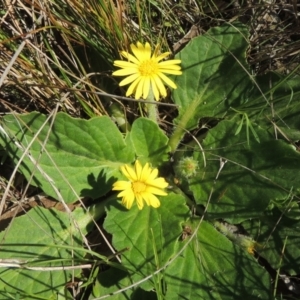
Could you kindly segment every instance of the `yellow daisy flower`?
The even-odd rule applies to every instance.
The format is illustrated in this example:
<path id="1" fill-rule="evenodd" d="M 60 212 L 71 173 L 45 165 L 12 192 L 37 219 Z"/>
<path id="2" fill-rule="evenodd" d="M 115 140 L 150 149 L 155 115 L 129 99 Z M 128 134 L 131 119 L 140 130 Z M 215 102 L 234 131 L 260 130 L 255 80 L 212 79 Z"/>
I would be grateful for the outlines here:
<path id="1" fill-rule="evenodd" d="M 160 200 L 154 195 L 159 195 L 164 196 L 168 194 L 162 190 L 168 186 L 168 184 L 163 177 L 157 178 L 158 173 L 158 169 L 152 169 L 147 162 L 143 168 L 139 161 L 137 160 L 133 168 L 128 165 L 121 166 L 122 173 L 130 180 L 128 181 L 118 181 L 113 184 L 113 190 L 122 191 L 116 197 L 122 197 L 122 203 L 127 209 L 131 208 L 135 198 L 139 209 L 142 209 L 145 201 L 147 205 L 156 208 L 160 206 Z"/>
<path id="2" fill-rule="evenodd" d="M 151 57 L 151 48 L 149 43 L 142 44 L 138 41 L 137 45 L 132 44 L 130 45 L 133 55 L 125 51 L 121 51 L 121 55 L 129 61 L 122 61 L 118 60 L 114 61 L 114 65 L 122 69 L 113 72 L 113 76 L 128 76 L 121 81 L 119 85 L 122 86 L 130 84 L 130 85 L 126 93 L 126 97 L 135 93 L 135 99 L 143 98 L 146 99 L 149 93 L 151 88 L 153 92 L 155 99 L 159 100 L 160 95 L 166 98 L 167 92 L 163 82 L 176 90 L 177 87 L 174 82 L 168 78 L 165 74 L 182 75 L 181 67 L 176 64 L 181 64 L 181 60 L 172 60 L 160 61 L 170 54 L 170 52 L 159 54 L 159 44 L 156 47 Z"/>

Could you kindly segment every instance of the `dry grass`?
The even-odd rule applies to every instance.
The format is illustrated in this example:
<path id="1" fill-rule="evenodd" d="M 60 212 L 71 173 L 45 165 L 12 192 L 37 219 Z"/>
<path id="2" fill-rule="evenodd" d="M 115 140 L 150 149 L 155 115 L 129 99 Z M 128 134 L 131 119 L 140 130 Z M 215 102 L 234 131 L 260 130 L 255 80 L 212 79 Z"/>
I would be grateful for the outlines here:
<path id="1" fill-rule="evenodd" d="M 248 60 L 256 74 L 261 74 L 271 70 L 286 74 L 298 68 L 300 57 L 300 44 L 299 5 L 294 1 L 287 3 L 280 1 L 227 2 L 223 1 L 166 1 L 160 6 L 151 5 L 145 1 L 134 2 L 94 1 L 70 1 L 60 0 L 52 2 L 37 0 L 32 2 L 20 1 L 7 1 L 2 3 L 0 57 L 2 78 L 1 83 L 0 102 L 2 112 L 14 111 L 23 113 L 35 110 L 45 113 L 50 112 L 58 102 L 61 109 L 75 116 L 90 116 L 106 114 L 106 108 L 110 105 L 110 101 L 94 93 L 104 90 L 111 93 L 118 93 L 117 86 L 110 77 L 113 59 L 117 57 L 119 49 L 127 48 L 130 43 L 140 39 L 163 43 L 163 47 L 178 50 L 194 36 L 203 33 L 212 27 L 237 20 L 249 25 L 251 32 Z"/>

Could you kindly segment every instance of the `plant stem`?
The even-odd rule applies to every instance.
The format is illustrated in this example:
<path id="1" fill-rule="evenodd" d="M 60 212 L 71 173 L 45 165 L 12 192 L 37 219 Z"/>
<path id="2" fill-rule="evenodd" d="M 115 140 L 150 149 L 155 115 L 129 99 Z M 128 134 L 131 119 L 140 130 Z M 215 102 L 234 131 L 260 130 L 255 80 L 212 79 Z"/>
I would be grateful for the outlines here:
<path id="1" fill-rule="evenodd" d="M 184 131 L 180 125 L 182 124 L 180 122 L 179 126 L 176 127 L 173 133 L 169 139 L 169 143 L 168 143 L 171 149 L 171 153 L 174 153 L 178 146 L 183 135 Z"/>
<path id="2" fill-rule="evenodd" d="M 147 103 L 145 104 L 147 109 L 148 117 L 148 118 L 152 120 L 153 122 L 158 123 L 158 113 L 156 103 L 154 99 L 154 95 L 152 89 L 151 87 L 148 95 L 146 99 L 146 100 L 151 102 L 152 103 Z"/>

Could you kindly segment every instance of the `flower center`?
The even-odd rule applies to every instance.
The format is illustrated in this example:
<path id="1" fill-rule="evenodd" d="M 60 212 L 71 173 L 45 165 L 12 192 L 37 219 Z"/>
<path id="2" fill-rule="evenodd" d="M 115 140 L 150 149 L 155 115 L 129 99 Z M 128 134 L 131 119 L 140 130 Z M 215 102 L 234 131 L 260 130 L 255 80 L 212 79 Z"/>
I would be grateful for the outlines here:
<path id="1" fill-rule="evenodd" d="M 142 62 L 139 67 L 139 71 L 142 77 L 143 76 L 149 76 L 154 75 L 158 73 L 158 64 L 155 60 L 151 59 L 150 59 Z"/>
<path id="2" fill-rule="evenodd" d="M 138 181 L 136 181 L 132 183 L 132 187 L 134 194 L 138 194 L 144 191 L 145 191 L 146 187 L 146 184 L 144 182 Z"/>

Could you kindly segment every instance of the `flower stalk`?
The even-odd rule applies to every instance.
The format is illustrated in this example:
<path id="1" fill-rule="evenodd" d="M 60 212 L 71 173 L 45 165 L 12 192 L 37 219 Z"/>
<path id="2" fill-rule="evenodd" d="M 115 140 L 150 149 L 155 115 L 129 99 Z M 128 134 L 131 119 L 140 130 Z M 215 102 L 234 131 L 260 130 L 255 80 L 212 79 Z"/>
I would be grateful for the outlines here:
<path id="1" fill-rule="evenodd" d="M 147 109 L 148 117 L 149 119 L 156 123 L 158 123 L 158 112 L 157 108 L 156 103 L 154 100 L 154 95 L 151 87 L 148 95 L 146 99 L 147 101 L 146 105 Z"/>

